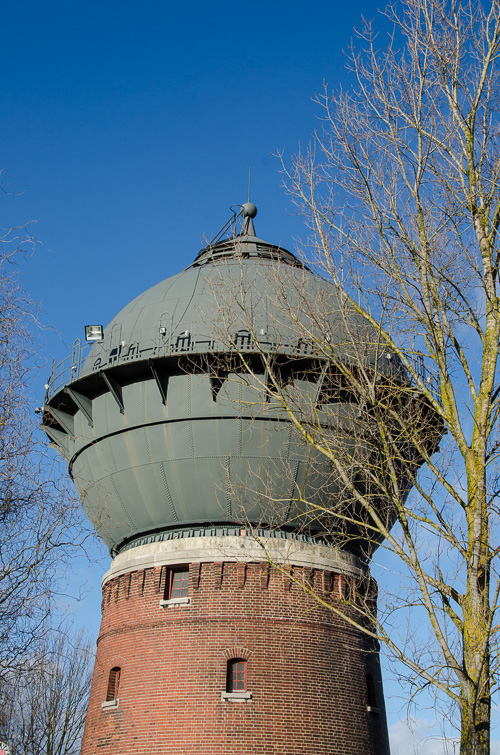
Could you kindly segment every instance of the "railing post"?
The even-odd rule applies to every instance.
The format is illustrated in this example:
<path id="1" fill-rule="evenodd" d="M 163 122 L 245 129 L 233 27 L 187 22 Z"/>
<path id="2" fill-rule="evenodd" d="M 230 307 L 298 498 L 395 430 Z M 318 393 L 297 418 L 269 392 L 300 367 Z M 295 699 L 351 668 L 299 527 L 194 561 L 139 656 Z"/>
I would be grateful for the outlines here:
<path id="1" fill-rule="evenodd" d="M 80 371 L 81 363 L 81 341 L 78 337 L 73 344 L 71 357 L 70 378 L 71 379 L 78 377 Z"/>

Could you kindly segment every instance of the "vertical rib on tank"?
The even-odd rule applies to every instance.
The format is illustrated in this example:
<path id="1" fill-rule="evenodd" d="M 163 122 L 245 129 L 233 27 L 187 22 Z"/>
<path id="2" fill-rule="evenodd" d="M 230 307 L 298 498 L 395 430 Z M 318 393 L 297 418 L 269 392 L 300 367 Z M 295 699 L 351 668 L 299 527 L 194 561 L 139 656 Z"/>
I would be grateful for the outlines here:
<path id="1" fill-rule="evenodd" d="M 318 505 L 333 510 L 346 496 L 328 461 L 300 440 L 282 407 L 267 396 L 265 356 L 273 359 L 293 400 L 313 407 L 320 420 L 325 406 L 325 432 L 332 431 L 332 416 L 343 426 L 356 422 L 356 403 L 326 390 L 328 360 L 316 345 L 327 341 L 339 360 L 359 360 L 393 379 L 406 379 L 396 359 L 374 357 L 375 335 L 349 307 L 344 295 L 301 263 L 292 253 L 256 238 L 250 214 L 241 235 L 205 247 L 191 266 L 138 295 L 106 327 L 103 340 L 84 352 L 77 341 L 71 358 L 52 370 L 44 408 L 43 427 L 58 451 L 65 457 L 88 517 L 112 553 L 148 538 L 181 537 L 183 532 L 214 528 L 221 534 L 241 524 L 311 538 L 334 539 L 337 528 L 341 547 L 367 556 L 377 543 L 367 543 L 361 530 L 340 541 L 341 523 L 316 513 Z M 361 474 L 367 451 L 357 442 L 358 467 L 351 469 L 354 480 Z"/>

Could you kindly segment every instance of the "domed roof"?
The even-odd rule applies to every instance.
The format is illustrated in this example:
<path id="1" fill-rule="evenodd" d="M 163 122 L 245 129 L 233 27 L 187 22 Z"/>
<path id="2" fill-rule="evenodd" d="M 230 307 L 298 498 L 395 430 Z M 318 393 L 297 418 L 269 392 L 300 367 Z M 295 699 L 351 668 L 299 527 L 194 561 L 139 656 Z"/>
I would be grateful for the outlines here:
<path id="1" fill-rule="evenodd" d="M 285 249 L 266 242 L 253 235 L 246 234 L 223 240 L 202 249 L 193 263 L 180 273 L 164 280 L 139 295 L 122 309 L 106 328 L 104 341 L 94 345 L 81 374 L 91 372 L 105 364 L 106 355 L 113 354 L 114 362 L 147 358 L 163 353 L 168 344 L 168 353 L 200 353 L 225 351 L 232 338 L 238 337 L 249 348 L 259 348 L 292 356 L 325 352 L 325 348 L 338 359 L 361 360 L 374 366 L 377 359 L 379 371 L 394 373 L 396 362 L 381 356 L 378 335 L 352 307 L 347 297 L 329 282 L 314 274 L 294 255 Z"/>

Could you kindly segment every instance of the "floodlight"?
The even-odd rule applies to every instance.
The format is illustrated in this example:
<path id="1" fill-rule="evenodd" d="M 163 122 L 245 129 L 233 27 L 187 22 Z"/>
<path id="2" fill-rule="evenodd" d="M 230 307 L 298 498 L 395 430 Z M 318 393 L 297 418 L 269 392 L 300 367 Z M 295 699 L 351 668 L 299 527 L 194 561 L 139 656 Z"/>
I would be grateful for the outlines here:
<path id="1" fill-rule="evenodd" d="M 85 338 L 87 342 L 91 342 L 102 341 L 104 338 L 103 325 L 85 325 Z"/>

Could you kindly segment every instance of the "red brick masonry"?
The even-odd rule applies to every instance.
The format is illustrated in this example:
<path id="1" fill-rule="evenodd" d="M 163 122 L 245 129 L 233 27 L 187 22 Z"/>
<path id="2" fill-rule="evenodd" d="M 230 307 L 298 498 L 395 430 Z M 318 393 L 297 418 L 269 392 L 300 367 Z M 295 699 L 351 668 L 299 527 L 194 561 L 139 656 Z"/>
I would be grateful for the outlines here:
<path id="1" fill-rule="evenodd" d="M 262 563 L 191 563 L 189 579 L 190 604 L 161 607 L 167 568 L 152 568 L 126 574 L 106 582 L 103 592 L 103 616 L 82 751 L 82 755 L 386 755 L 389 751 L 378 655 L 375 643 L 326 608 L 319 607 L 285 574 Z M 329 572 L 294 566 L 293 577 L 310 582 L 328 601 L 340 606 L 339 597 L 345 590 L 345 577 Z M 227 660 L 235 657 L 247 660 L 247 690 L 252 693 L 251 700 L 234 702 L 220 698 L 226 687 Z M 104 708 L 110 669 L 121 668 L 117 707 Z M 367 674 L 375 681 L 376 706 L 368 699 Z"/>

